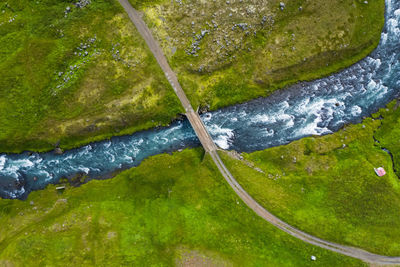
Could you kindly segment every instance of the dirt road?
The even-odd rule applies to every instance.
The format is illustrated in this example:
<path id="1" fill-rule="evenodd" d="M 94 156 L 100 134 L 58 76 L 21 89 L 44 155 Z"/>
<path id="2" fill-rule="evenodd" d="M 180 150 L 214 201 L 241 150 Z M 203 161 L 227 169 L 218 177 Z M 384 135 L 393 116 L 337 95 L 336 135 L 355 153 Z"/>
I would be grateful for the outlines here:
<path id="1" fill-rule="evenodd" d="M 269 212 L 253 199 L 238 183 L 226 167 L 218 155 L 217 148 L 199 116 L 193 109 L 178 81 L 177 77 L 170 67 L 164 54 L 145 23 L 142 19 L 140 14 L 133 8 L 127 0 L 119 0 L 120 4 L 124 7 L 130 18 L 146 42 L 166 76 L 185 109 L 187 117 L 206 152 L 210 154 L 222 175 L 235 192 L 242 200 L 245 204 L 261 217 L 270 223 L 294 237 L 309 243 L 341 254 L 359 259 L 369 263 L 383 265 L 391 264 L 394 265 L 400 265 L 400 257 L 391 257 L 374 254 L 367 251 L 352 247 L 342 245 L 330 242 L 310 235 L 284 222 Z"/>
<path id="2" fill-rule="evenodd" d="M 216 150 L 216 146 L 210 136 L 198 114 L 193 109 L 182 88 L 181 87 L 175 74 L 170 67 L 168 63 L 166 58 L 157 42 L 152 35 L 149 29 L 142 19 L 140 14 L 133 8 L 127 0 L 121 0 L 120 3 L 124 8 L 128 14 L 131 20 L 134 24 L 145 41 L 162 69 L 166 77 L 174 90 L 186 112 L 186 115 L 195 131 L 196 134 L 205 150 L 208 152 Z"/>

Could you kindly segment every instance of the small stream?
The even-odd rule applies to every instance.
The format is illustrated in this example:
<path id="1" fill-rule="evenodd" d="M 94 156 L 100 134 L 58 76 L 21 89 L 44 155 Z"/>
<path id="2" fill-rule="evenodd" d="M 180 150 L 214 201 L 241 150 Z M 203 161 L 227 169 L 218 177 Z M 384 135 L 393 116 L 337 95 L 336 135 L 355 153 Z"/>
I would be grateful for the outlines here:
<path id="1" fill-rule="evenodd" d="M 306 136 L 327 134 L 337 131 L 345 124 L 360 122 L 364 116 L 368 116 L 400 95 L 400 1 L 386 0 L 386 20 L 380 43 L 376 50 L 363 60 L 340 72 L 327 77 L 310 82 L 303 82 L 269 96 L 201 115 L 202 119 L 217 145 L 224 149 L 231 149 L 248 152 L 265 149 L 274 146 L 282 145 Z M 129 136 L 117 137 L 107 141 L 98 142 L 68 151 L 61 155 L 56 155 L 52 152 L 44 153 L 0 154 L 0 198 L 24 198 L 33 190 L 43 189 L 48 183 L 56 183 L 63 177 L 71 177 L 78 174 L 84 174 L 92 178 L 104 176 L 115 171 L 136 166 L 145 158 L 154 155 L 200 145 L 187 120 L 175 122 L 168 127 L 139 132 Z"/>

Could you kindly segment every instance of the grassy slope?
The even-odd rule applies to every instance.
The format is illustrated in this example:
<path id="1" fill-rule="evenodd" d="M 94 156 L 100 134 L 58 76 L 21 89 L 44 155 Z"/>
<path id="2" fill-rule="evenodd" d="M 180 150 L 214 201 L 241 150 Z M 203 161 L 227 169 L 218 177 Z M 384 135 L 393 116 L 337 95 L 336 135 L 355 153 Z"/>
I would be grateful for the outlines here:
<path id="1" fill-rule="evenodd" d="M 389 255 L 400 255 L 400 185 L 399 178 L 393 171 L 390 156 L 379 148 L 382 146 L 390 149 L 394 156 L 397 170 L 400 170 L 400 149 L 398 136 L 400 109 L 392 102 L 387 109 L 383 109 L 373 117 L 383 116 L 382 120 L 368 118 L 361 124 L 348 126 L 344 129 L 334 134 L 321 137 L 303 139 L 290 144 L 244 155 L 244 158 L 265 172 L 264 174 L 257 171 L 237 160 L 231 158 L 224 154 L 224 159 L 234 175 L 243 186 L 253 197 L 274 214 L 291 224 L 307 232 L 326 239 L 350 245 L 364 248 L 373 252 Z M 375 176 L 374 167 L 383 166 L 389 173 L 383 177 Z M 380 144 L 374 142 L 373 135 L 379 140 Z"/>
<path id="2" fill-rule="evenodd" d="M 287 1 L 284 11 L 279 10 L 279 0 L 265 1 L 231 1 L 219 0 L 215 1 L 185 0 L 180 5 L 178 1 L 157 1 L 139 5 L 141 1 L 130 0 L 145 12 L 148 23 L 159 40 L 193 105 L 207 105 L 214 109 L 244 101 L 261 96 L 265 96 L 277 89 L 301 80 L 309 80 L 321 77 L 346 67 L 363 58 L 377 46 L 384 21 L 384 0 L 371 0 L 366 4 L 360 0 L 334 0 L 330 1 L 320 0 L 307 1 L 303 0 Z M 190 50 L 194 41 L 204 29 L 209 31 L 199 42 L 200 50 L 194 55 L 187 55 L 184 50 Z M 237 27 L 232 30 L 233 24 L 246 23 L 251 29 L 242 30 Z M 265 23 L 261 24 L 264 15 L 267 19 Z"/>
<path id="3" fill-rule="evenodd" d="M 69 1 L 45 0 L 41 1 L 13 1 L 0 3 L 0 77 L 0 152 L 18 152 L 22 150 L 49 150 L 59 141 L 62 148 L 69 148 L 93 141 L 169 123 L 182 110 L 180 104 L 151 54 L 122 9 L 116 1 L 97 0 L 82 9 L 77 8 Z M 66 6 L 71 7 L 71 12 L 65 17 Z M 69 82 L 62 82 L 64 78 L 69 78 Z M 82 49 L 86 43 L 91 47 Z M 96 37 L 94 42 L 89 41 Z M 86 50 L 88 55 L 84 56 Z"/>
<path id="4" fill-rule="evenodd" d="M 289 236 L 266 223 L 244 205 L 222 179 L 208 157 L 202 162 L 203 150 L 187 150 L 171 155 L 159 155 L 145 160 L 139 167 L 123 172 L 113 179 L 100 181 L 92 181 L 78 188 L 69 188 L 62 194 L 57 194 L 53 185 L 44 190 L 33 192 L 26 201 L 10 200 L 0 200 L 0 264 L 9 262 L 19 266 L 29 261 L 32 265 L 55 265 L 86 266 L 91 265 L 170 266 L 181 259 L 191 262 L 195 260 L 239 266 L 310 266 L 310 255 L 317 255 L 316 266 L 359 266 L 360 262 L 304 243 Z M 162 169 L 163 172 L 153 171 Z"/>

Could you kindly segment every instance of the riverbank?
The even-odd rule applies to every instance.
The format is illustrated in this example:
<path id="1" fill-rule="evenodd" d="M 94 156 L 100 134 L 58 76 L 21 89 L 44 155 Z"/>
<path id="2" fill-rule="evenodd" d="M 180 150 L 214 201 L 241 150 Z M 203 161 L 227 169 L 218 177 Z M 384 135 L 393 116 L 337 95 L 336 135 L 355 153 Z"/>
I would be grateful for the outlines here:
<path id="1" fill-rule="evenodd" d="M 359 247 L 375 253 L 396 256 L 400 254 L 398 243 L 400 235 L 400 217 L 398 211 L 400 207 L 400 173 L 395 173 L 394 168 L 399 171 L 400 148 L 398 144 L 398 130 L 400 126 L 400 99 L 393 102 L 359 124 L 345 126 L 343 129 L 333 134 L 320 137 L 308 137 L 286 145 L 251 153 L 241 153 L 241 161 L 222 153 L 223 159 L 236 179 L 251 196 L 268 210 L 286 222 L 306 232 L 321 238 L 351 246 Z M 383 167 L 387 174 L 381 178 L 375 175 L 374 168 Z M 387 148 L 393 156 L 393 161 L 388 153 L 382 149 Z"/>
<path id="2" fill-rule="evenodd" d="M 0 45 L 2 49 L 0 55 L 0 108 L 0 151 L 14 153 L 25 151 L 49 151 L 58 146 L 65 150 L 84 145 L 88 143 L 106 139 L 116 135 L 125 135 L 162 125 L 168 125 L 184 111 L 164 75 L 122 8 L 116 1 L 101 2 L 93 1 L 83 7 L 64 2 L 40 3 L 29 1 L 12 2 L 0 4 L 2 15 L 0 22 Z"/>
<path id="3" fill-rule="evenodd" d="M 133 4 L 143 11 L 145 19 L 161 45 L 193 106 L 207 107 L 212 110 L 248 101 L 255 98 L 268 96 L 276 90 L 301 81 L 310 81 L 339 71 L 357 62 L 368 55 L 378 44 L 384 23 L 385 0 L 378 0 L 365 2 L 349 0 L 319 1 L 274 1 L 223 1 L 205 2 L 193 0 L 183 2 L 157 1 L 146 2 L 131 0 Z"/>
<path id="4" fill-rule="evenodd" d="M 111 3 L 92 3 L 82 8 L 70 6 L 60 3 L 44 7 L 36 4 L 14 7 L 5 5 L 0 6 L 5 12 L 5 17 L 10 16 L 15 19 L 2 25 L 1 30 L 4 34 L 0 42 L 8 43 L 0 69 L 6 74 L 0 78 L 1 91 L 0 102 L 3 111 L 0 115 L 2 130 L 0 134 L 0 151 L 14 153 L 25 151 L 49 151 L 58 146 L 65 150 L 115 136 L 125 135 L 162 125 L 168 125 L 183 111 L 171 88 L 141 39 L 134 32 L 136 31 L 118 5 Z M 306 56 L 296 44 L 297 50 L 278 57 L 289 65 L 276 65 L 276 71 L 290 73 L 291 79 L 268 84 L 249 74 L 239 72 L 238 68 L 263 71 L 262 65 L 251 65 L 255 55 L 270 51 L 285 53 L 287 37 L 281 36 L 285 41 L 278 46 L 270 47 L 265 43 L 263 29 L 258 37 L 248 42 L 258 44 L 250 51 L 231 55 L 239 60 L 229 67 L 218 68 L 211 73 L 193 73 L 179 60 L 184 48 L 178 48 L 175 56 L 169 60 L 181 74 L 180 79 L 193 105 L 213 109 L 242 102 L 263 95 L 268 95 L 274 90 L 299 80 L 317 78 L 350 65 L 368 54 L 377 44 L 383 20 L 383 1 L 372 1 L 367 5 L 357 4 L 352 18 L 345 22 L 351 29 L 352 40 L 347 40 L 353 48 L 347 46 L 343 53 L 338 50 L 331 55 L 311 46 L 316 42 L 311 42 L 306 47 L 314 51 L 298 69 L 286 57 L 302 57 Z M 288 4 L 286 11 L 278 14 L 272 34 L 284 30 L 288 21 L 294 18 L 301 25 L 311 18 L 320 17 L 321 21 L 330 20 L 328 12 L 321 14 L 314 12 L 315 7 L 305 7 L 301 16 Z M 43 14 L 54 14 L 54 20 L 42 23 Z M 39 24 L 55 27 L 50 33 Z M 297 37 L 303 34 L 294 29 L 289 31 Z M 30 35 L 30 40 L 24 37 L 31 29 L 35 29 Z M 190 63 L 192 59 L 185 56 L 183 61 Z M 361 33 L 365 27 L 369 27 L 365 35 Z M 305 43 L 300 37 L 295 42 Z M 328 57 L 333 60 L 326 66 Z M 258 38 L 264 40 L 260 46 Z M 149 21 L 153 27 L 155 22 Z M 296 76 L 298 71 L 302 76 Z M 318 27 L 323 27 L 323 22 Z"/>
<path id="5" fill-rule="evenodd" d="M 52 184 L 44 190 L 33 192 L 26 201 L 10 200 L 0 200 L 0 222 L 3 227 L 0 230 L 0 262 L 18 264 L 28 262 L 37 265 L 72 262 L 76 265 L 110 264 L 115 265 L 171 265 L 194 261 L 205 261 L 211 263 L 237 266 L 250 265 L 309 266 L 313 254 L 317 259 L 312 265 L 323 266 L 364 266 L 361 262 L 306 244 L 278 231 L 247 208 L 226 184 L 208 157 L 203 160 L 203 151 L 199 149 L 177 152 L 172 155 L 159 155 L 146 159 L 139 167 L 123 172 L 113 179 L 100 181 L 92 181 L 78 188 L 68 188 L 62 193 L 58 193 Z M 164 172 L 154 172 L 160 168 Z"/>
<path id="6" fill-rule="evenodd" d="M 383 145 L 390 148 L 395 160 L 399 158 L 400 150 L 395 148 L 397 143 L 391 144 L 394 136 L 387 128 L 396 129 L 400 115 L 399 103 L 393 102 L 360 124 L 348 125 L 340 131 L 326 136 L 305 138 L 287 145 L 248 154 L 244 153 L 233 158 L 222 153 L 223 160 L 239 182 L 256 200 L 278 216 L 304 231 L 335 242 L 355 246 L 385 255 L 398 255 L 397 241 L 399 234 L 396 226 L 400 220 L 397 211 L 400 207 L 400 183 L 392 168 L 392 159 L 383 149 Z M 42 245 L 29 255 L 45 253 L 44 262 L 54 258 L 55 251 L 41 251 L 47 244 L 54 243 L 54 238 L 61 233 L 67 237 L 74 233 L 90 232 L 91 241 L 85 243 L 87 248 L 107 237 L 107 250 L 121 251 L 121 240 L 114 242 L 108 241 L 109 235 L 120 237 L 121 228 L 115 231 L 116 226 L 103 218 L 125 218 L 137 218 L 146 214 L 150 224 L 157 223 L 155 217 L 142 209 L 153 207 L 159 215 L 159 205 L 164 198 L 170 208 L 170 198 L 178 197 L 182 201 L 167 211 L 169 217 L 188 201 L 196 207 L 195 214 L 204 217 L 203 207 L 215 216 L 221 209 L 209 208 L 219 203 L 226 214 L 237 213 L 244 231 L 236 227 L 234 232 L 248 233 L 261 229 L 265 230 L 268 225 L 258 227 L 253 224 L 261 218 L 255 217 L 243 218 L 240 209 L 247 209 L 236 196 L 230 199 L 233 211 L 229 211 L 230 204 L 215 199 L 233 194 L 215 169 L 208 157 L 204 158 L 202 148 L 150 157 L 137 167 L 123 172 L 110 180 L 92 181 L 77 188 L 66 185 L 66 190 L 59 193 L 52 184 L 43 190 L 32 192 L 26 201 L 0 200 L 1 223 L 8 226 L 2 230 L 7 241 L 0 241 L 0 246 L 5 252 L 0 255 L 1 259 L 18 258 L 22 260 L 31 260 L 11 255 L 24 255 L 23 246 L 17 244 L 29 242 L 31 248 L 38 242 Z M 215 247 L 210 251 L 208 243 L 200 249 L 192 247 L 188 251 L 195 251 L 209 260 L 236 259 L 231 255 L 226 257 L 224 248 Z M 83 245 L 73 238 L 66 238 L 61 241 L 60 247 L 73 242 L 80 253 L 71 252 L 64 257 L 74 257 L 79 263 L 81 255 L 91 255 L 91 260 L 99 259 L 88 251 L 83 250 Z M 181 257 L 181 248 L 191 246 L 174 243 L 176 249 L 165 258 L 169 261 Z M 92 220 L 88 225 L 76 218 L 96 218 L 99 232 L 92 232 Z M 278 261 L 284 265 L 291 261 L 274 254 L 274 259 L 267 257 L 262 259 L 268 262 Z M 387 173 L 384 177 L 377 177 L 372 168 L 383 166 Z M 114 210 L 119 210 L 118 215 L 112 213 L 104 215 L 104 206 L 112 204 Z M 127 208 L 125 201 L 136 205 L 128 217 L 123 215 Z M 156 197 L 154 204 L 145 205 L 147 192 Z M 214 186 L 215 181 L 225 190 L 219 193 Z M 198 192 L 202 185 L 206 188 L 207 195 Z M 252 254 L 252 263 L 257 264 L 259 258 Z M 185 236 L 191 231 L 180 224 L 177 229 L 185 228 Z M 35 236 L 30 242 L 23 233 Z M 154 172 L 154 168 L 166 170 L 161 174 Z M 321 255 L 317 254 L 318 263 L 322 266 L 327 262 L 319 262 Z M 241 265 L 243 257 L 242 253 L 236 264 Z M 286 250 L 279 245 L 279 255 Z M 51 230 L 37 229 L 39 219 L 41 227 Z M 164 226 L 170 229 L 165 223 L 165 217 L 161 215 Z M 182 194 L 191 198 L 186 200 L 181 199 Z M 200 226 L 196 216 L 196 230 Z M 139 252 L 139 262 L 144 261 Z M 281 243 L 283 237 L 282 231 L 279 238 Z M 214 230 L 211 236 L 219 235 Z M 129 227 L 129 221 L 122 228 Z M 213 226 L 219 225 L 214 219 Z M 246 226 L 247 218 L 251 224 Z M 226 219 L 232 224 L 232 218 Z M 263 249 L 269 246 L 263 243 Z M 111 260 L 118 262 L 118 257 Z"/>

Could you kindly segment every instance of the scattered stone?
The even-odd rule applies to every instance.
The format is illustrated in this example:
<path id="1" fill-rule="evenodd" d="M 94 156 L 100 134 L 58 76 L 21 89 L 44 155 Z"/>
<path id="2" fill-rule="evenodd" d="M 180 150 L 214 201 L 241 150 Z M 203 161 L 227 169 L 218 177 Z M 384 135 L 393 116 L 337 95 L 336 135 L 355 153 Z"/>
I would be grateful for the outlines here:
<path id="1" fill-rule="evenodd" d="M 83 8 L 91 3 L 91 0 L 82 0 L 78 1 L 76 4 L 75 2 L 75 6 L 79 8 Z"/>
<path id="2" fill-rule="evenodd" d="M 54 149 L 54 153 L 57 155 L 59 155 L 63 154 L 63 150 L 61 148 L 57 147 Z"/>
<path id="3" fill-rule="evenodd" d="M 280 2 L 280 9 L 283 11 L 285 7 L 285 4 L 282 2 Z"/>
<path id="4" fill-rule="evenodd" d="M 312 261 L 315 261 L 316 260 L 316 256 L 312 255 L 311 258 Z"/>
<path id="5" fill-rule="evenodd" d="M 263 16 L 261 24 L 263 24 L 267 21 L 267 17 L 265 16 Z"/>
<path id="6" fill-rule="evenodd" d="M 30 201 L 30 205 L 34 205 L 34 201 Z"/>

